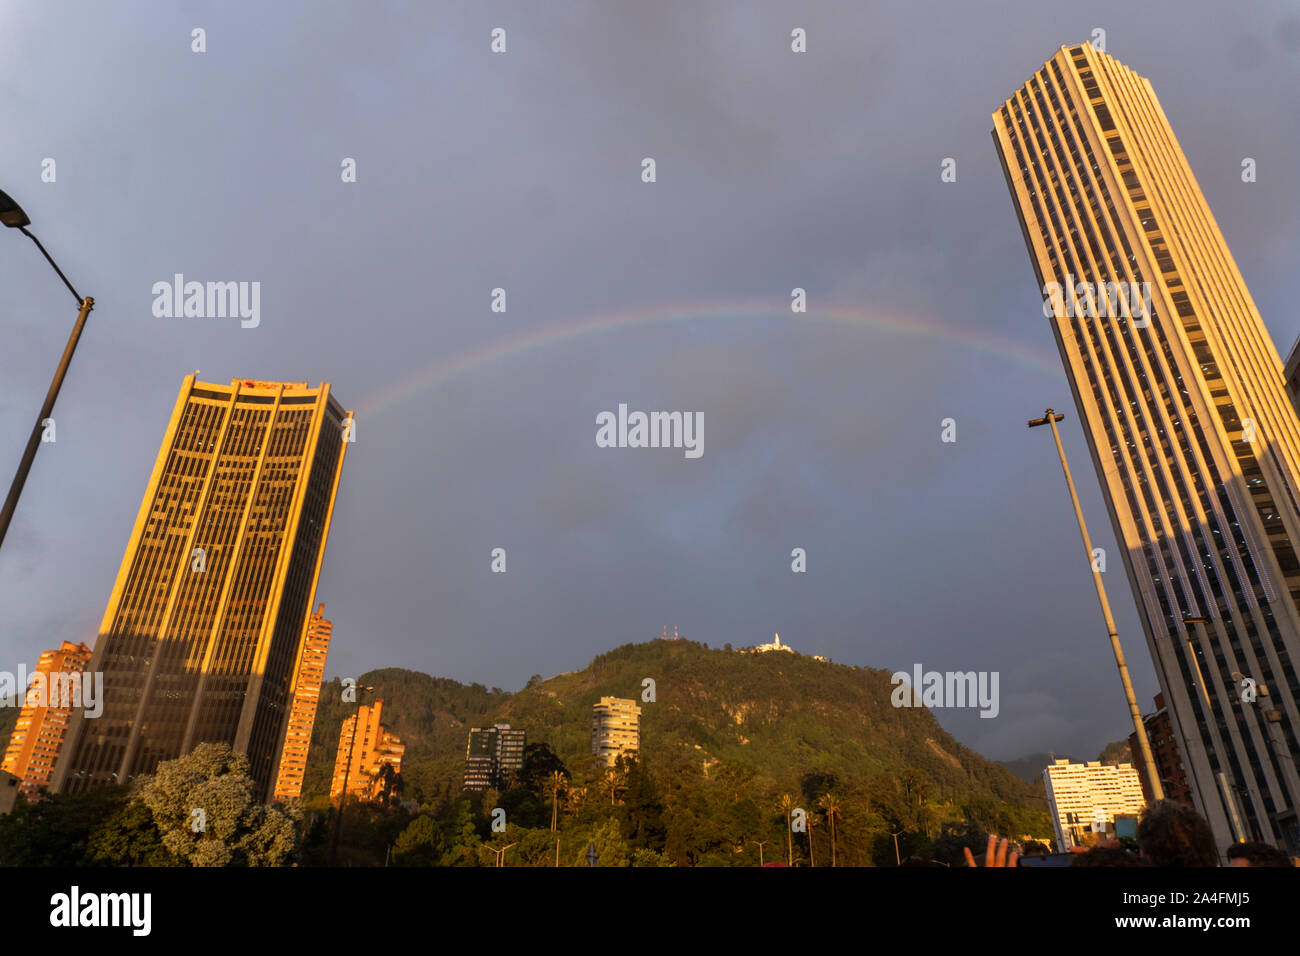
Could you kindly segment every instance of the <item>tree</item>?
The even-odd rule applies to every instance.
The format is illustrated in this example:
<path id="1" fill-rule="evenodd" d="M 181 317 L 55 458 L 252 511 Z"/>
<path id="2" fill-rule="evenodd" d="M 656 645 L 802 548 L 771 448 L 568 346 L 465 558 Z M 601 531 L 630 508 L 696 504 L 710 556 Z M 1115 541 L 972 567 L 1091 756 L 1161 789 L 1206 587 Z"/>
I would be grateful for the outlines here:
<path id="1" fill-rule="evenodd" d="M 549 782 L 552 774 L 558 772 L 568 779 L 569 773 L 563 762 L 546 743 L 532 743 L 525 747 L 522 764 L 515 781 L 516 785 L 524 787 L 534 794 L 540 796 L 549 788 Z"/>
<path id="2" fill-rule="evenodd" d="M 809 806 L 816 805 L 820 798 L 834 788 L 838 782 L 836 775 L 830 772 L 815 771 L 804 774 L 801 780 L 801 791 Z"/>
<path id="3" fill-rule="evenodd" d="M 550 777 L 552 804 L 552 811 L 550 832 L 555 844 L 555 866 L 559 867 L 559 840 L 557 835 L 558 819 L 558 798 L 560 790 L 565 786 L 566 778 L 560 771 L 554 770 Z"/>
<path id="4" fill-rule="evenodd" d="M 674 863 L 662 854 L 649 849 L 641 848 L 633 851 L 630 862 L 630 867 L 674 867 Z"/>
<path id="5" fill-rule="evenodd" d="M 129 800 L 118 812 L 91 832 L 86 849 L 87 862 L 116 866 L 177 866 L 185 863 L 166 848 L 150 810 L 141 802 Z"/>
<path id="6" fill-rule="evenodd" d="M 793 866 L 792 826 L 791 815 L 794 808 L 794 800 L 791 794 L 787 793 L 782 795 L 780 802 L 780 808 L 784 815 L 788 854 L 788 865 Z"/>
<path id="7" fill-rule="evenodd" d="M 394 769 L 392 765 L 386 762 L 380 766 L 373 780 L 378 784 L 377 802 L 384 806 L 392 806 L 399 802 L 405 785 L 402 775 Z"/>
<path id="8" fill-rule="evenodd" d="M 589 789 L 584 786 L 570 786 L 567 791 L 566 807 L 566 811 L 570 816 L 577 817 L 580 812 L 587 806 L 588 801 Z"/>
<path id="9" fill-rule="evenodd" d="M 450 809 L 443 828 L 445 852 L 442 861 L 442 865 L 463 866 L 478 866 L 477 850 L 481 842 L 473 808 L 469 800 L 463 797 L 455 802 Z"/>
<path id="10" fill-rule="evenodd" d="M 988 841 L 988 831 L 974 822 L 968 820 L 958 823 L 945 824 L 934 841 L 932 850 L 934 859 L 952 866 L 965 866 L 964 853 L 969 848 L 979 849 L 986 846 Z"/>
<path id="11" fill-rule="evenodd" d="M 597 867 L 623 867 L 629 865 L 631 853 L 629 848 L 622 836 L 618 820 L 610 816 L 598 825 L 589 835 L 589 840 L 578 847 L 574 865 L 584 867 L 588 865 L 586 858 L 588 843 L 594 844 L 597 851 Z"/>
<path id="12" fill-rule="evenodd" d="M 842 818 L 840 800 L 834 793 L 826 792 L 819 801 L 819 805 L 825 813 L 829 825 L 831 846 L 832 867 L 837 866 L 836 823 L 837 816 Z"/>
<path id="13" fill-rule="evenodd" d="M 558 821 L 558 795 L 560 790 L 564 788 L 566 781 L 566 776 L 557 770 L 552 772 L 550 779 L 550 785 L 552 800 L 552 815 L 550 828 L 552 833 L 556 832 Z"/>
<path id="14" fill-rule="evenodd" d="M 664 807 L 654 781 L 647 768 L 636 757 L 619 757 L 625 776 L 626 788 L 622 810 L 623 833 L 631 849 L 648 849 L 658 852 L 664 848 L 666 833 L 663 821 Z"/>
<path id="15" fill-rule="evenodd" d="M 430 815 L 422 814 L 415 817 L 398 837 L 394 845 L 393 859 L 396 866 L 432 866 L 437 864 L 443 853 L 443 844 L 442 835 L 436 820 Z"/>
<path id="16" fill-rule="evenodd" d="M 248 759 L 225 744 L 201 744 L 184 757 L 160 763 L 154 775 L 139 779 L 133 799 L 148 808 L 166 849 L 193 866 L 273 866 L 290 862 L 299 851 L 301 811 L 295 807 L 267 806 L 254 796 L 257 786 L 250 775 Z"/>
<path id="17" fill-rule="evenodd" d="M 72 867 L 109 861 L 90 858 L 89 845 L 95 830 L 116 816 L 130 800 L 129 789 L 123 786 L 94 788 L 78 794 L 47 794 L 33 805 L 20 798 L 11 813 L 0 815 L 0 865 L 25 867 L 44 866 Z"/>
<path id="18" fill-rule="evenodd" d="M 813 842 L 813 834 L 814 822 L 816 818 L 814 813 L 808 812 L 805 818 L 806 833 L 809 850 L 809 857 L 810 867 L 815 867 L 815 860 Z"/>

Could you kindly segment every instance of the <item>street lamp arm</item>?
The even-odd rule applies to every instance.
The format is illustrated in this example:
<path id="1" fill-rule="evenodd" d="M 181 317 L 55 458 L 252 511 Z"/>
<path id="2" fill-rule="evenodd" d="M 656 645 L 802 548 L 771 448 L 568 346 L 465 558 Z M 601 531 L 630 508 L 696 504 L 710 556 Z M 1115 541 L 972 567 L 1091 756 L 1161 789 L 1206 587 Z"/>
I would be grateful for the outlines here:
<path id="1" fill-rule="evenodd" d="M 1091 571 L 1119 675 L 1135 730 L 1140 756 L 1156 800 L 1164 800 L 1164 794 L 1140 710 L 1138 706 L 1125 659 L 1101 576 L 1101 569 L 1093 562 L 1094 552 L 1083 512 L 1071 474 L 1057 425 L 1065 416 L 1048 407 L 1043 418 L 1029 421 L 1028 426 L 1032 428 L 1046 424 L 1050 427 L 1084 546 L 1085 558 L 1091 565 Z"/>
<path id="2" fill-rule="evenodd" d="M 34 242 L 46 259 L 54 269 L 80 305 L 84 300 L 77 292 L 65 275 L 36 236 L 24 226 L 19 230 Z"/>

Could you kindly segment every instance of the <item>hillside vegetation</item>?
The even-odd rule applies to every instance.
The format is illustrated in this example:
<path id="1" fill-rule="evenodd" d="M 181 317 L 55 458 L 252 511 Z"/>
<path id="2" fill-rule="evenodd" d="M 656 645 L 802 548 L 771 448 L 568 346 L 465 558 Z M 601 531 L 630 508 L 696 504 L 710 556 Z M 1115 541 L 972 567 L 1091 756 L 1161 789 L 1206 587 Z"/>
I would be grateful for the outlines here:
<path id="1" fill-rule="evenodd" d="M 702 787 L 725 780 L 735 799 L 747 799 L 766 809 L 783 793 L 807 793 L 810 779 L 833 785 L 874 820 L 863 824 L 909 828 L 931 838 L 959 824 L 1039 836 L 1049 833 L 1041 790 L 955 741 L 925 708 L 894 708 L 889 671 L 845 666 L 788 653 L 743 654 L 682 640 L 624 645 L 598 657 L 582 670 L 546 679 L 534 677 L 523 690 L 511 694 L 397 668 L 368 672 L 359 682 L 376 688 L 362 700 L 384 699 L 383 721 L 406 745 L 404 765 L 405 798 L 426 805 L 454 800 L 460 791 L 469 728 L 505 722 L 527 731 L 529 743 L 547 743 L 570 770 L 595 775 L 590 755 L 592 707 L 603 695 L 635 699 L 642 710 L 642 763 L 660 782 Z M 356 705 L 342 703 L 342 685 L 335 679 L 324 686 L 310 753 L 304 799 L 326 795 L 341 724 Z M 653 679 L 654 701 L 643 701 L 644 679 Z"/>

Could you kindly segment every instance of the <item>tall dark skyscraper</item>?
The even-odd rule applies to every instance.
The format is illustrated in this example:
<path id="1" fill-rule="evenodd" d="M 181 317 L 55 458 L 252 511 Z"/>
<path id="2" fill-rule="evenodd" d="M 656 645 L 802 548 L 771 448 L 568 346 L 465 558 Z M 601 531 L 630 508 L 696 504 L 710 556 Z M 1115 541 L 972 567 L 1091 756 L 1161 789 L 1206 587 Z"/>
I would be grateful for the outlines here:
<path id="1" fill-rule="evenodd" d="M 54 789 L 72 793 L 100 783 L 126 782 L 204 742 L 225 742 L 248 755 L 254 777 L 269 798 L 282 746 L 344 457 L 351 438 L 351 417 L 332 396 L 329 385 L 233 380 L 228 386 L 201 382 L 189 375 L 182 385 L 107 607 L 88 669 L 104 672 L 104 713 L 94 720 L 76 712 L 55 772 Z"/>
<path id="2" fill-rule="evenodd" d="M 492 789 L 503 790 L 510 786 L 516 774 L 522 769 L 524 753 L 526 746 L 526 732 L 521 729 L 514 729 L 507 723 L 488 728 L 471 727 L 468 737 L 465 774 L 463 789 L 481 792 Z"/>
<path id="3" fill-rule="evenodd" d="M 1296 766 L 1300 689 L 1294 664 L 1300 652 L 1300 504 L 1300 423 L 1285 391 L 1282 363 L 1148 80 L 1088 44 L 1061 49 L 993 114 L 993 135 L 1087 438 L 1198 809 L 1210 822 L 1221 845 L 1254 837 L 1300 851 L 1296 815 L 1300 784 Z"/>

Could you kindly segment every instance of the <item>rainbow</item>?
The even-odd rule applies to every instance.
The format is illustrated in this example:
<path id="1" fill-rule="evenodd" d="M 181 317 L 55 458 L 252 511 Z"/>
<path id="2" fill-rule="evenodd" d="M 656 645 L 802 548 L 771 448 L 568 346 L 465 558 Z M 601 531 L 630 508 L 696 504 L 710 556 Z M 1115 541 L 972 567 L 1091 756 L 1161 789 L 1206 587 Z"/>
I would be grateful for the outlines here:
<path id="1" fill-rule="evenodd" d="M 408 374 L 363 401 L 357 408 L 358 418 L 384 411 L 402 403 L 432 387 L 493 363 L 580 339 L 655 324 L 702 322 L 827 322 L 907 336 L 935 339 L 982 353 L 1035 370 L 1059 379 L 1063 371 L 1058 355 L 1029 347 L 1020 341 L 999 336 L 967 326 L 945 323 L 934 319 L 844 307 L 821 308 L 804 313 L 792 313 L 788 302 L 748 302 L 659 306 L 613 313 L 601 313 L 549 325 L 514 336 L 493 340 L 478 347 L 436 360 Z"/>

